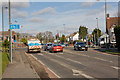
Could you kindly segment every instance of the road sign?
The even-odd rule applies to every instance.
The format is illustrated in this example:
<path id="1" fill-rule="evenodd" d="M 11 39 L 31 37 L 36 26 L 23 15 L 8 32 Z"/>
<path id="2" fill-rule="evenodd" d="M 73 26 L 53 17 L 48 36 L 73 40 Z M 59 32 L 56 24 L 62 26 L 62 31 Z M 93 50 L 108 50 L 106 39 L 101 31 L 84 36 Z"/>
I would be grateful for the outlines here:
<path id="1" fill-rule="evenodd" d="M 18 24 L 11 24 L 9 27 L 9 29 L 20 29 L 20 25 Z"/>

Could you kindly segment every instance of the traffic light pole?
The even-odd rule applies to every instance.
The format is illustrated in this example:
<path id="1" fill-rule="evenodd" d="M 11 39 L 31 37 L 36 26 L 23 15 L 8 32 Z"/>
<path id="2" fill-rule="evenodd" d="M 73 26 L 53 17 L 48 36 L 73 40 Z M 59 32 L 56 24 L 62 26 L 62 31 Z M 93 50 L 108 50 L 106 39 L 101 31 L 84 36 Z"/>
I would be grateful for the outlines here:
<path id="1" fill-rule="evenodd" d="M 10 44 L 9 47 L 10 45 L 9 50 L 10 57 L 9 57 L 11 64 L 12 62 L 12 30 L 10 28 Z M 11 24 L 11 9 L 10 0 L 9 1 L 9 27 Z"/>

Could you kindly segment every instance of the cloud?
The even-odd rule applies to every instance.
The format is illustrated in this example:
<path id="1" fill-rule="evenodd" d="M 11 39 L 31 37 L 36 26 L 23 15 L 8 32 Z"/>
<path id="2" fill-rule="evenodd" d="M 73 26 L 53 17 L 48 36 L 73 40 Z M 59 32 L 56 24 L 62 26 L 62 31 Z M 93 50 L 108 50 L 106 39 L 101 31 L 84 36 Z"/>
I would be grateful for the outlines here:
<path id="1" fill-rule="evenodd" d="M 39 11 L 33 12 L 32 15 L 36 15 L 49 14 L 56 14 L 56 10 L 54 8 L 48 7 L 46 8 L 45 8 Z"/>
<path id="2" fill-rule="evenodd" d="M 12 8 L 18 8 L 16 9 L 21 8 L 26 8 L 30 6 L 30 3 L 28 2 L 12 2 L 11 5 Z"/>
<path id="3" fill-rule="evenodd" d="M 26 8 L 30 6 L 30 3 L 28 2 L 11 2 L 11 8 L 19 9 L 20 8 Z M 10 4 L 6 1 L 7 2 L 0 3 L 0 7 L 3 6 L 4 7 L 8 7 L 9 5 Z"/>
<path id="4" fill-rule="evenodd" d="M 83 7 L 90 7 L 94 5 L 96 3 L 94 2 L 84 2 L 80 5 Z"/>
<path id="5" fill-rule="evenodd" d="M 37 17 L 33 17 L 28 19 L 29 22 L 38 23 L 44 22 L 45 20 Z"/>
<path id="6" fill-rule="evenodd" d="M 14 9 L 12 9 L 11 13 L 12 11 L 12 17 L 15 18 L 27 18 L 28 17 L 28 13 L 25 11 L 21 11 Z"/>

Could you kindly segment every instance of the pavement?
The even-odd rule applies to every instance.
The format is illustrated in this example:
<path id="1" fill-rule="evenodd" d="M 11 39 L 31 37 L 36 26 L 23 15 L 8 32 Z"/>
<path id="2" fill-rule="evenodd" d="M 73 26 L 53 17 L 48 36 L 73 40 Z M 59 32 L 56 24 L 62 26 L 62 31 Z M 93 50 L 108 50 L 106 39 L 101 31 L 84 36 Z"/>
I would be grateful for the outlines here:
<path id="1" fill-rule="evenodd" d="M 64 48 L 64 52 L 54 53 L 50 53 L 47 51 L 42 51 L 41 53 L 37 53 L 33 54 L 32 55 L 37 58 L 38 62 L 39 61 L 47 67 L 52 71 L 60 78 L 79 78 L 80 80 L 85 79 L 102 80 L 100 79 L 105 80 L 119 80 L 117 79 L 119 75 L 118 76 L 118 71 L 120 68 L 118 64 L 119 56 L 116 56 L 104 54 L 96 52 L 93 51 L 89 49 L 88 51 L 76 51 L 72 48 L 74 47 L 66 47 L 68 48 Z"/>
<path id="2" fill-rule="evenodd" d="M 29 63 L 24 53 L 25 51 L 25 49 L 23 48 L 21 49 L 20 49 L 13 51 L 13 62 L 8 64 L 8 65 L 5 70 L 2 77 L 3 80 L 6 79 L 4 80 L 8 79 L 8 80 L 12 78 L 13 79 L 21 78 L 22 80 L 28 78 L 39 78 L 39 77 L 34 69 L 33 67 L 32 69 L 32 67 Z"/>

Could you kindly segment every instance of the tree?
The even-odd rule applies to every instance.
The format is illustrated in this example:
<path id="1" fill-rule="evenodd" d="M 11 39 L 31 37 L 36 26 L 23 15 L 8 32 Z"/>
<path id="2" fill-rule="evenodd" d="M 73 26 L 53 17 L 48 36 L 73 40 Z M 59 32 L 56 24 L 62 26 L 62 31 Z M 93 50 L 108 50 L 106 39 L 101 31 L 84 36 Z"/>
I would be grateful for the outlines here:
<path id="1" fill-rule="evenodd" d="M 43 43 L 51 42 L 55 41 L 53 40 L 53 36 L 52 32 L 48 31 L 45 32 L 40 32 L 35 36 L 40 40 L 41 44 L 43 40 L 45 42 Z"/>
<path id="2" fill-rule="evenodd" d="M 118 27 L 117 25 L 114 29 L 116 40 L 116 42 L 117 46 L 119 52 L 120 50 L 120 24 Z"/>
<path id="3" fill-rule="evenodd" d="M 24 42 L 22 43 L 27 44 L 27 39 L 23 38 L 22 37 L 21 42 Z"/>
<path id="4" fill-rule="evenodd" d="M 101 30 L 96 28 L 95 28 L 92 33 L 92 35 L 93 35 L 95 40 L 98 41 L 99 37 L 100 39 L 101 34 Z M 94 35 L 95 35 L 95 36 L 94 37 Z"/>
<path id="5" fill-rule="evenodd" d="M 79 40 L 82 39 L 83 39 L 84 42 L 85 35 L 86 37 L 88 33 L 87 29 L 88 30 L 89 29 L 83 26 L 80 26 L 79 31 Z"/>
<path id="6" fill-rule="evenodd" d="M 40 31 L 36 36 L 40 41 L 41 43 L 42 41 L 42 33 Z"/>
<path id="7" fill-rule="evenodd" d="M 66 40 L 65 35 L 62 35 L 62 36 L 60 40 L 61 42 L 65 42 Z"/>
<path id="8" fill-rule="evenodd" d="M 3 47 L 8 48 L 9 48 L 9 41 L 6 39 L 5 39 L 2 45 Z"/>

